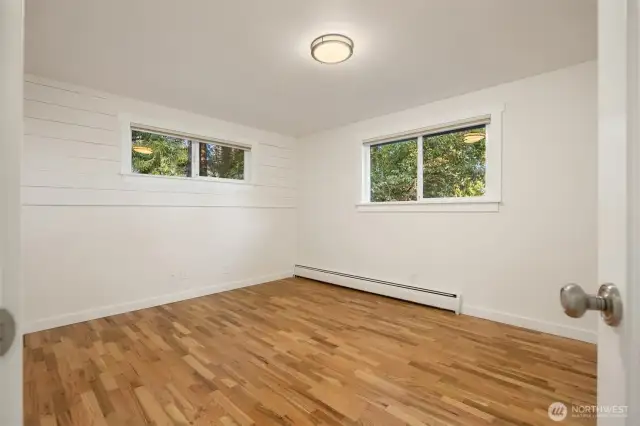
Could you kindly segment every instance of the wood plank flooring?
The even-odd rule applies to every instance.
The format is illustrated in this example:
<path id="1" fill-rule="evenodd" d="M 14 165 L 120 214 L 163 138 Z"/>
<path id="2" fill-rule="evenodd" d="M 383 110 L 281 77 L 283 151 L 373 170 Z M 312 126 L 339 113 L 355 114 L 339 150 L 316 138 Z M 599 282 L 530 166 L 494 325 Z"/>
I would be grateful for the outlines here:
<path id="1" fill-rule="evenodd" d="M 302 279 L 293 278 L 27 335 L 25 339 L 25 421 L 28 426 L 224 425 L 383 425 L 496 425 L 595 424 L 595 420 L 569 418 L 561 423 L 552 422 L 546 413 L 550 403 L 559 401 L 570 404 L 596 404 L 596 347 L 592 345 L 561 338 Z"/>

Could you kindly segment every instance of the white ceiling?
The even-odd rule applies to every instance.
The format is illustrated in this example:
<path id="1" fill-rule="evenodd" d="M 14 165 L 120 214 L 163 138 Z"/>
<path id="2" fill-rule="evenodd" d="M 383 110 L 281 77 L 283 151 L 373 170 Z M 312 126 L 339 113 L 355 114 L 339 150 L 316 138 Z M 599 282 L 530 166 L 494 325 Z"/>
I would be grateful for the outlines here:
<path id="1" fill-rule="evenodd" d="M 297 136 L 400 110 L 485 87 L 596 58 L 596 0 L 170 0 L 27 0 L 26 47 L 26 72 L 186 110 L 279 133 Z M 313 38 L 327 32 L 341 32 L 355 40 L 354 57 L 340 65 L 320 65 L 311 59 L 308 48 Z"/>

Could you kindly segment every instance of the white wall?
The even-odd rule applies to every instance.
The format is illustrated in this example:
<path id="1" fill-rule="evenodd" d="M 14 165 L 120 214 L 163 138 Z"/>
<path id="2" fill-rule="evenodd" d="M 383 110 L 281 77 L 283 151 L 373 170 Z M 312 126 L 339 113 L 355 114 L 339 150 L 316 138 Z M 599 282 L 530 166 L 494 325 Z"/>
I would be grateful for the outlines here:
<path id="1" fill-rule="evenodd" d="M 25 316 L 27 330 L 32 331 L 205 294 L 291 275 L 294 262 L 297 194 L 294 167 L 296 152 L 294 139 L 185 112 L 113 96 L 28 75 L 25 84 L 25 140 L 22 179 Z M 124 114 L 156 126 L 253 145 L 252 154 L 252 184 L 224 183 L 121 175 L 121 135 L 118 116 Z"/>
<path id="2" fill-rule="evenodd" d="M 596 291 L 596 131 L 596 62 L 590 62 L 568 68 L 309 136 L 300 141 L 298 241 L 297 264 L 448 291 L 463 293 L 463 311 L 469 314 L 586 340 L 595 340 L 596 315 L 592 313 L 578 321 L 563 315 L 558 298 L 560 286 L 569 282 L 579 283 L 591 291 Z M 358 212 L 355 206 L 361 195 L 361 144 L 364 139 L 423 127 L 430 117 L 452 112 L 493 106 L 504 103 L 503 138 L 502 204 L 498 213 L 436 213 Z"/>
<path id="3" fill-rule="evenodd" d="M 191 297 L 290 275 L 294 263 L 437 289 L 462 292 L 465 313 L 586 340 L 595 339 L 596 314 L 577 321 L 564 317 L 557 298 L 560 285 L 576 281 L 588 289 L 596 289 L 596 65 L 588 63 L 324 132 L 296 141 L 290 138 L 185 112 L 104 94 L 28 75 L 25 84 L 25 141 L 22 177 L 24 278 L 26 330 L 36 330 Z M 360 199 L 361 140 L 421 127 L 433 116 L 504 104 L 502 204 L 498 213 L 358 212 L 355 206 Z M 119 113 L 146 118 L 156 125 L 253 145 L 253 184 L 223 183 L 121 176 Z"/>

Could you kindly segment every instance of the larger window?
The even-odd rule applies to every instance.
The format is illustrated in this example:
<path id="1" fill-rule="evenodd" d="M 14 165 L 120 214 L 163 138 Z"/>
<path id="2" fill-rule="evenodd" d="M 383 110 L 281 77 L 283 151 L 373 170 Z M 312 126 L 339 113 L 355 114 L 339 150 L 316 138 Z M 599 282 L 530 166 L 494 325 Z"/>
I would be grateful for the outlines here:
<path id="1" fill-rule="evenodd" d="M 137 127 L 131 127 L 131 173 L 161 176 L 214 178 L 222 179 L 241 180 L 247 180 L 247 165 L 250 151 L 249 147 L 214 141 L 201 139 L 186 135 Z"/>
<path id="2" fill-rule="evenodd" d="M 422 198 L 479 197 L 485 195 L 486 151 L 486 125 L 454 130 L 422 136 L 422 169 L 423 183 Z"/>
<path id="3" fill-rule="evenodd" d="M 364 182 L 363 201 L 365 205 L 388 204 L 407 204 L 473 202 L 499 201 L 500 185 L 500 138 L 497 132 L 490 132 L 491 116 L 482 117 L 419 130 L 396 137 L 392 136 L 365 142 L 364 149 Z"/>
<path id="4" fill-rule="evenodd" d="M 410 139 L 412 140 L 397 141 L 370 146 L 370 201 L 374 202 L 397 201 L 417 201 L 418 193 L 418 139 Z"/>

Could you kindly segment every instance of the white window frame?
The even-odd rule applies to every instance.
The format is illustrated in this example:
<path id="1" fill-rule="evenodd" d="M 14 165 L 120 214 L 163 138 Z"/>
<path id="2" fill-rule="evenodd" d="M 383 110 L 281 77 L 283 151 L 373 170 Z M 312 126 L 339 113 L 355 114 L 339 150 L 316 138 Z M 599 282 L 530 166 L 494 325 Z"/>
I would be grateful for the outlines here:
<path id="1" fill-rule="evenodd" d="M 502 201 L 502 114 L 504 107 L 491 108 L 489 113 L 474 115 L 466 115 L 467 118 L 442 122 L 430 126 L 403 132 L 367 139 L 362 142 L 362 189 L 360 202 L 356 204 L 358 211 L 365 212 L 388 212 L 392 211 L 409 212 L 432 211 L 440 212 L 459 211 L 497 212 Z M 423 138 L 432 134 L 471 127 L 480 125 L 486 125 L 486 160 L 485 193 L 482 197 L 423 198 Z M 370 182 L 370 150 L 372 146 L 391 142 L 400 141 L 417 138 L 418 148 L 418 168 L 417 201 L 377 202 L 370 202 L 371 187 Z"/>
<path id="2" fill-rule="evenodd" d="M 161 179 L 171 179 L 195 181 L 205 181 L 225 183 L 244 184 L 249 184 L 252 180 L 252 154 L 253 144 L 234 142 L 208 136 L 203 136 L 188 132 L 145 124 L 148 120 L 138 120 L 134 121 L 127 116 L 120 116 L 120 123 L 122 138 L 121 174 L 128 177 L 130 176 L 146 178 Z M 133 172 L 132 165 L 132 134 L 133 130 L 184 139 L 188 139 L 191 143 L 191 177 L 179 176 L 152 175 Z M 243 179 L 233 179 L 203 176 L 199 176 L 199 159 L 200 143 L 212 144 L 222 146 L 240 149 L 244 150 L 244 168 Z"/>

